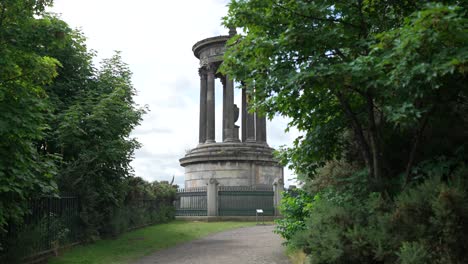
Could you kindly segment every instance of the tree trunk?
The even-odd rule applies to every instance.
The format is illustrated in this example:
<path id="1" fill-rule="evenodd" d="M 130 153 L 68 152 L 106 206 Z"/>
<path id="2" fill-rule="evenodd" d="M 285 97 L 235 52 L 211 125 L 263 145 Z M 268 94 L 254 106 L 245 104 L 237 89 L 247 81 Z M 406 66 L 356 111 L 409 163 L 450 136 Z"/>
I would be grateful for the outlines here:
<path id="1" fill-rule="evenodd" d="M 411 179 L 411 170 L 413 166 L 416 156 L 416 152 L 418 148 L 424 131 L 428 121 L 429 117 L 431 111 L 428 111 L 424 117 L 420 125 L 416 131 L 414 138 L 413 143 L 410 154 L 408 160 L 405 173 L 405 181 L 404 188 L 405 188 Z"/>
<path id="2" fill-rule="evenodd" d="M 382 157 L 379 139 L 377 126 L 375 120 L 374 104 L 372 95 L 369 91 L 366 96 L 367 102 L 367 107 L 369 126 L 369 133 L 370 147 L 372 155 L 373 171 L 373 178 L 376 184 L 379 186 L 382 184 Z"/>
<path id="3" fill-rule="evenodd" d="M 349 103 L 341 92 L 337 92 L 337 97 L 344 110 L 345 115 L 347 116 L 350 121 L 356 137 L 357 139 L 361 154 L 369 170 L 369 178 L 374 178 L 374 166 L 373 161 L 371 158 L 371 152 L 369 148 L 369 144 L 368 144 L 364 135 L 364 131 L 355 114 L 350 107 Z"/>

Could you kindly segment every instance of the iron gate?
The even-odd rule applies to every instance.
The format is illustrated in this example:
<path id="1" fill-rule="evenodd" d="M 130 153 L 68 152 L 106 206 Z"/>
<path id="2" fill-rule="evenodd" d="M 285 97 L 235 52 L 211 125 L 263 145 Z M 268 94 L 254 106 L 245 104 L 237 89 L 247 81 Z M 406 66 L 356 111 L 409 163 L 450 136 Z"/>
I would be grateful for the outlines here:
<path id="1" fill-rule="evenodd" d="M 207 216 L 207 187 L 199 187 L 196 188 L 179 189 L 177 193 L 175 204 L 176 212 L 176 216 Z"/>
<path id="2" fill-rule="evenodd" d="M 272 187 L 264 186 L 219 186 L 218 193 L 218 212 L 220 216 L 256 216 L 256 209 L 263 209 L 265 216 L 274 216 L 274 192 Z"/>

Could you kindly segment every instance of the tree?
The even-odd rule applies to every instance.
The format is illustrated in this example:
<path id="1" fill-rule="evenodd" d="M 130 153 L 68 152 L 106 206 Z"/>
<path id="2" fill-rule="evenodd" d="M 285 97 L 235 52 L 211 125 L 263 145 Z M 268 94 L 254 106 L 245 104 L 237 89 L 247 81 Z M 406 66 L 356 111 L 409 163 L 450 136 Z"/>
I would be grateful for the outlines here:
<path id="1" fill-rule="evenodd" d="M 122 206 L 128 190 L 128 178 L 133 175 L 130 165 L 134 151 L 139 145 L 136 139 L 130 138 L 130 132 L 140 121 L 145 109 L 138 107 L 133 100 L 135 90 L 131 83 L 131 72 L 118 53 L 110 59 L 104 61 L 99 71 L 93 68 L 92 60 L 95 54 L 87 50 L 84 37 L 81 32 L 72 29 L 62 20 L 44 12 L 44 8 L 53 1 L 1 1 L 0 8 L 0 133 L 2 139 L 0 143 L 0 243 L 8 226 L 18 226 L 28 212 L 27 201 L 39 196 L 63 194 L 78 195 L 83 206 L 81 214 L 88 231 L 82 238 L 88 239 L 98 235 L 111 220 L 113 211 Z"/>
<path id="2" fill-rule="evenodd" d="M 130 163 L 133 157 L 133 151 L 140 146 L 136 140 L 129 137 L 131 130 L 138 125 L 145 110 L 137 107 L 133 100 L 135 90 L 131 83 L 131 72 L 118 53 L 113 57 L 104 61 L 98 71 L 93 67 L 92 60 L 95 54 L 87 49 L 84 36 L 81 32 L 71 29 L 65 22 L 54 16 L 48 14 L 36 19 L 34 27 L 34 40 L 39 44 L 31 48 L 38 54 L 55 58 L 61 63 L 54 81 L 43 86 L 47 96 L 44 100 L 48 106 L 49 114 L 45 116 L 48 129 L 44 131 L 44 137 L 37 141 L 38 151 L 44 155 L 55 155 L 60 157 L 57 174 L 55 178 L 60 194 L 79 196 L 82 207 L 81 216 L 87 232 L 83 234 L 83 240 L 98 237 L 109 224 L 116 208 L 123 206 L 128 186 L 127 178 L 133 175 Z M 56 37 L 61 42 L 55 42 Z"/>
<path id="3" fill-rule="evenodd" d="M 47 5 L 53 1 L 7 0 L 0 3 L 0 142 L 0 235 L 4 235 L 7 222 L 11 224 L 21 222 L 24 215 L 27 211 L 27 200 L 34 195 L 53 194 L 56 188 L 53 179 L 56 170 L 53 157 L 46 155 L 39 155 L 36 142 L 43 139 L 47 126 L 46 117 L 49 113 L 46 94 L 43 87 L 53 81 L 53 78 L 57 76 L 57 67 L 61 66 L 57 60 L 49 56 L 39 54 L 33 50 L 42 44 L 34 41 L 34 36 L 44 32 L 35 32 L 36 20 L 33 15 L 41 15 Z M 57 38 L 53 38 L 49 41 L 57 44 L 61 40 Z"/>
<path id="4" fill-rule="evenodd" d="M 134 150 L 140 146 L 136 139 L 130 137 L 130 132 L 139 124 L 146 109 L 137 107 L 133 100 L 135 90 L 131 83 L 131 73 L 127 65 L 121 61 L 120 53 L 116 53 L 112 58 L 105 60 L 88 90 L 80 94 L 81 98 L 62 113 L 62 118 L 58 128 L 58 141 L 62 150 L 63 159 L 64 163 L 58 179 L 61 191 L 76 194 L 80 197 L 83 207 L 82 217 L 89 232 L 84 237 L 98 236 L 103 233 L 112 216 L 114 209 L 123 205 L 126 193 L 125 180 L 134 175 L 130 163 L 133 157 Z"/>
<path id="5" fill-rule="evenodd" d="M 309 263 L 465 263 L 468 258 L 466 243 L 467 217 L 466 202 L 467 192 L 466 147 L 468 126 L 467 73 L 468 43 L 466 1 L 374 1 L 370 0 L 338 1 L 232 0 L 224 24 L 229 27 L 240 27 L 244 34 L 231 39 L 221 70 L 245 83 L 254 100 L 254 107 L 272 117 L 278 113 L 291 118 L 290 126 L 297 126 L 306 135 L 297 139 L 293 146 L 280 152 L 280 158 L 291 165 L 305 183 L 304 187 L 306 200 L 286 196 L 283 205 L 285 220 L 281 221 L 276 230 L 286 238 L 288 243 L 310 255 Z M 304 203 L 307 210 L 297 210 L 297 204 Z"/>
<path id="6" fill-rule="evenodd" d="M 456 122 L 465 119 L 461 110 L 466 108 L 466 90 L 467 34 L 464 28 L 466 21 L 466 1 L 441 1 L 437 4 L 424 1 L 338 1 L 234 0 L 230 3 L 228 16 L 223 20 L 227 27 L 240 27 L 245 34 L 232 38 L 221 70 L 245 82 L 254 99 L 254 106 L 272 117 L 277 113 L 292 118 L 290 126 L 296 126 L 306 134 L 295 141 L 294 147 L 283 152 L 283 158 L 291 162 L 295 170 L 300 174 L 313 177 L 315 170 L 329 161 L 338 159 L 350 149 L 350 145 L 356 145 L 360 157 L 352 160 L 365 164 L 370 182 L 374 189 L 385 190 L 388 182 L 401 173 L 406 172 L 406 180 L 411 181 L 411 172 L 417 162 L 439 155 L 454 155 L 452 146 L 465 144 L 467 136 L 465 132 L 455 133 L 450 138 L 450 147 L 446 148 L 422 149 L 421 145 L 438 142 L 423 135 L 439 131 L 438 124 L 450 125 L 458 132 L 466 128 L 466 122 Z"/>
<path id="7" fill-rule="evenodd" d="M 47 116 L 47 122 L 49 127 L 43 140 L 37 143 L 41 152 L 47 154 L 57 154 L 62 155 L 64 150 L 61 147 L 58 141 L 58 129 L 64 117 L 63 112 L 84 98 L 87 92 L 95 86 L 96 73 L 92 63 L 92 60 L 95 55 L 93 52 L 88 50 L 85 44 L 86 39 L 80 31 L 71 29 L 65 22 L 49 14 L 47 14 L 36 20 L 33 39 L 38 45 L 34 46 L 34 52 L 44 56 L 49 56 L 58 60 L 61 65 L 57 70 L 57 76 L 54 81 L 44 86 L 44 89 L 47 94 L 47 100 L 51 114 Z M 58 38 L 60 41 L 53 41 Z"/>

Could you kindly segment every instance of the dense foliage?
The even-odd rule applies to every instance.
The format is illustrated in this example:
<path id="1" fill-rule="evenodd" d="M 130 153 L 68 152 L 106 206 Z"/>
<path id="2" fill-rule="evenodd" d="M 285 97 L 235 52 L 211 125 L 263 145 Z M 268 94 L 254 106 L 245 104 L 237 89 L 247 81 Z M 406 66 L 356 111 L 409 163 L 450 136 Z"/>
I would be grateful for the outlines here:
<path id="1" fill-rule="evenodd" d="M 50 155 L 41 155 L 37 150 L 37 142 L 44 137 L 47 126 L 47 118 L 49 113 L 49 106 L 44 86 L 52 82 L 57 75 L 57 68 L 61 65 L 58 60 L 46 55 L 39 54 L 33 50 L 40 44 L 33 41 L 37 36 L 47 34 L 43 30 L 34 30 L 39 23 L 33 16 L 43 11 L 48 1 L 19 1 L 12 0 L 0 2 L 0 9 L 0 136 L 0 234 L 4 233 L 7 223 L 11 221 L 20 221 L 26 210 L 25 203 L 32 193 L 48 194 L 54 192 L 56 185 L 52 182 L 56 171 L 53 159 Z M 60 41 L 52 35 L 49 40 L 52 44 Z"/>
<path id="2" fill-rule="evenodd" d="M 136 228 L 150 224 L 167 222 L 175 218 L 175 207 L 172 205 L 176 195 L 176 188 L 172 185 L 166 182 L 154 182 L 150 183 L 139 177 L 131 177 L 126 179 L 124 184 L 125 188 L 125 196 L 123 203 L 116 207 L 110 208 L 108 219 L 104 224 L 100 233 L 102 234 L 114 236 L 126 231 L 130 228 Z"/>
<path id="3" fill-rule="evenodd" d="M 312 198 L 303 189 L 291 189 L 283 193 L 282 199 L 280 207 L 281 213 L 284 218 L 277 220 L 276 232 L 282 235 L 285 239 L 290 240 L 298 233 L 303 232 L 306 228 L 305 220 L 310 214 Z"/>
<path id="4" fill-rule="evenodd" d="M 222 67 L 223 71 L 244 82 L 254 101 L 254 107 L 271 117 L 280 114 L 291 118 L 290 126 L 295 126 L 304 133 L 291 147 L 281 150 L 279 158 L 290 165 L 304 182 L 304 189 L 312 201 L 305 206 L 307 215 L 296 207 L 305 201 L 302 195 L 295 202 L 289 194 L 285 197 L 283 208 L 286 217 L 278 230 L 290 243 L 310 253 L 310 263 L 463 263 L 468 260 L 465 246 L 467 222 L 466 148 L 468 123 L 467 76 L 468 42 L 466 1 L 342 1 L 232 0 L 224 24 L 229 27 L 240 27 L 244 33 L 232 39 Z"/>
<path id="5" fill-rule="evenodd" d="M 285 210 L 285 218 L 281 223 L 286 223 L 292 219 L 302 223 L 304 227 L 291 234 L 287 232 L 295 226 L 288 223 L 287 228 L 278 229 L 279 233 L 288 239 L 290 245 L 303 250 L 310 255 L 309 263 L 465 263 L 468 259 L 466 242 L 468 229 L 468 204 L 467 171 L 466 167 L 459 167 L 452 175 L 456 180 L 444 181 L 437 177 L 431 177 L 421 184 L 407 189 L 390 199 L 379 193 L 371 192 L 365 189 L 354 171 L 348 171 L 348 175 L 332 175 L 334 182 L 326 186 L 313 182 L 306 185 L 310 193 L 315 192 L 313 200 L 306 205 L 308 216 L 297 214 L 290 216 L 291 209 Z M 330 171 L 325 169 L 317 174 L 316 179 L 330 179 Z M 291 204 L 284 204 L 282 207 L 291 208 Z"/>
<path id="6" fill-rule="evenodd" d="M 134 176 L 130 165 L 134 152 L 140 145 L 129 133 L 139 124 L 146 109 L 138 106 L 133 100 L 136 91 L 131 82 L 131 72 L 118 52 L 112 57 L 103 61 L 97 70 L 93 65 L 94 53 L 88 50 L 82 33 L 71 29 L 63 20 L 43 12 L 53 1 L 19 0 L 0 1 L 0 210 L 0 247 L 9 229 L 18 228 L 28 212 L 28 201 L 43 196 L 77 196 L 80 201 L 80 219 L 83 227 L 82 240 L 92 240 L 104 235 L 114 235 L 130 227 L 152 222 L 164 221 L 174 216 L 171 208 L 153 208 L 164 212 L 159 215 L 135 216 L 138 202 L 142 200 L 157 200 L 169 205 L 175 194 L 175 188 L 169 184 L 156 182 L 150 183 Z"/>

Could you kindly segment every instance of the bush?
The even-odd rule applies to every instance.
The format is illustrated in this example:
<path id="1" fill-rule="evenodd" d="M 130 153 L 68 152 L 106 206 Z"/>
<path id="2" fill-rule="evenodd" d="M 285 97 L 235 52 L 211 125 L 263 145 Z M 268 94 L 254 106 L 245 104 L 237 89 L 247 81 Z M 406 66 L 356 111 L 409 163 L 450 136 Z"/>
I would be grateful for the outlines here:
<path id="1" fill-rule="evenodd" d="M 304 223 L 305 218 L 309 216 L 309 213 L 311 206 L 312 199 L 304 190 L 300 189 L 292 189 L 284 192 L 283 195 L 280 210 L 284 218 L 276 220 L 276 228 L 275 232 L 279 234 L 286 239 L 288 243 L 297 233 L 306 229 L 305 222 Z"/>
<path id="2" fill-rule="evenodd" d="M 173 207 L 173 203 L 176 193 L 176 188 L 172 185 L 166 182 L 154 182 L 150 183 L 139 177 L 132 177 L 127 179 L 124 183 L 126 190 L 126 196 L 122 205 L 111 208 L 112 212 L 109 214 L 109 218 L 101 231 L 101 235 L 115 236 L 130 229 L 140 227 L 151 224 L 159 223 L 163 223 L 173 219 L 175 215 L 175 210 Z"/>
<path id="3" fill-rule="evenodd" d="M 309 215 L 304 221 L 305 226 L 301 228 L 301 232 L 281 233 L 292 244 L 303 249 L 306 253 L 310 254 L 310 263 L 441 263 L 468 263 L 468 202 L 466 172 L 462 172 L 452 180 L 445 180 L 435 176 L 427 179 L 420 184 L 408 188 L 392 199 L 378 193 L 370 193 L 366 196 L 354 195 L 363 193 L 359 190 L 342 188 L 338 193 L 332 186 L 317 194 L 309 206 Z"/>
<path id="4" fill-rule="evenodd" d="M 155 223 L 161 223 L 173 218 L 170 212 L 165 207 L 170 206 L 171 208 L 176 194 L 176 187 L 166 182 L 159 182 L 155 181 L 150 183 L 139 177 L 129 177 L 119 184 L 119 194 L 113 196 L 119 198 L 112 200 L 104 200 L 102 197 L 98 199 L 97 191 L 89 191 L 91 188 L 84 190 L 89 196 L 81 195 L 80 198 L 84 196 L 80 214 L 84 231 L 82 234 L 82 240 L 87 241 L 93 241 L 105 237 L 114 237 L 119 234 L 133 228 Z"/>
<path id="5" fill-rule="evenodd" d="M 394 236 L 394 243 L 401 263 L 410 263 L 412 258 L 422 260 L 429 257 L 433 263 L 468 263 L 468 246 L 466 242 L 468 238 L 468 192 L 465 172 L 464 177 L 451 182 L 445 182 L 437 177 L 426 180 L 423 184 L 407 190 L 397 197 L 393 211 L 389 215 L 389 226 Z"/>

